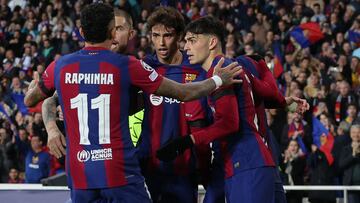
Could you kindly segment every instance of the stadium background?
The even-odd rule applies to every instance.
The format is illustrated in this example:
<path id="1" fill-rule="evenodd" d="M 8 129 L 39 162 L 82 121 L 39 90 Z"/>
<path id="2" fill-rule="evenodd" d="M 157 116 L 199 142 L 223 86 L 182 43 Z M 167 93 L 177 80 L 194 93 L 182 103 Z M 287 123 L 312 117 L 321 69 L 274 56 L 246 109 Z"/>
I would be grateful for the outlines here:
<path id="1" fill-rule="evenodd" d="M 208 15 L 216 17 L 223 21 L 226 28 L 226 43 L 224 48 L 226 57 L 234 57 L 244 54 L 259 54 L 263 56 L 276 77 L 280 89 L 285 96 L 296 96 L 306 98 L 311 106 L 310 111 L 302 116 L 293 113 L 294 106 L 284 110 L 274 109 L 267 111 L 268 123 L 279 145 L 279 161 L 284 183 L 292 185 L 342 185 L 344 172 L 339 163 L 344 148 L 351 145 L 352 140 L 349 135 L 351 125 L 359 124 L 360 62 L 360 0 L 354 0 L 212 0 L 197 1 L 193 0 L 165 1 L 110 0 L 105 1 L 129 12 L 133 16 L 136 36 L 129 44 L 128 53 L 140 58 L 153 53 L 146 21 L 154 8 L 160 4 L 174 6 L 182 12 L 187 22 Z M 47 136 L 41 116 L 40 105 L 30 109 L 26 108 L 22 100 L 35 70 L 41 74 L 51 61 L 81 48 L 84 44 L 79 38 L 78 28 L 80 10 L 84 5 L 93 2 L 84 0 L 55 0 L 51 1 L 21 0 L 0 0 L 0 179 L 0 183 L 40 182 L 40 179 L 25 177 L 25 173 L 31 169 L 25 164 L 28 153 L 38 146 L 46 153 Z M 49 155 L 43 170 L 47 177 L 64 171 L 63 160 L 57 160 Z M 321 144 L 328 142 L 329 148 L 315 151 L 312 146 L 319 130 L 325 128 L 326 138 Z M 290 156 L 288 152 L 288 142 L 294 138 L 300 147 Z M 293 123 L 301 121 L 303 129 L 295 129 Z M 31 144 L 32 137 L 39 137 L 41 142 Z M 325 154 L 324 158 L 314 162 L 310 160 L 317 160 L 319 153 Z M 353 166 L 360 175 L 359 161 Z M 342 196 L 333 192 L 327 192 L 327 196 Z M 307 196 L 307 193 L 296 193 L 295 195 Z"/>

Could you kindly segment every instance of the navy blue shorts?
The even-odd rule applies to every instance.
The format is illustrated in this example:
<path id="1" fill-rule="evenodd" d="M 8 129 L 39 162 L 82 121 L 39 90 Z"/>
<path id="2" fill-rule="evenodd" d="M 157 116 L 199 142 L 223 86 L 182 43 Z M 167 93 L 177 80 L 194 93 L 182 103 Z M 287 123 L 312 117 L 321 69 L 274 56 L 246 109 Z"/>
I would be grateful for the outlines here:
<path id="1" fill-rule="evenodd" d="M 275 203 L 275 169 L 274 167 L 262 167 L 238 172 L 233 176 L 225 180 L 225 191 L 226 199 L 227 203 L 247 202 L 256 203 Z"/>
<path id="2" fill-rule="evenodd" d="M 209 178 L 209 182 L 206 188 L 205 187 L 206 191 L 203 203 L 225 203 L 225 197 L 224 184 L 225 186 L 224 179 L 224 173 L 223 166 L 220 164 L 222 163 L 214 162 L 212 164 L 211 175 Z"/>
<path id="3" fill-rule="evenodd" d="M 162 175 L 158 174 L 153 174 L 150 176 L 145 175 L 145 180 L 154 203 L 169 203 L 167 202 L 176 203 L 197 203 L 197 190 L 198 188 L 196 180 L 194 177 L 188 176 L 183 176 L 163 174 Z"/>
<path id="4" fill-rule="evenodd" d="M 142 182 L 135 184 L 130 184 L 125 186 L 103 189 L 86 189 L 88 190 L 75 189 L 71 190 L 71 197 L 72 203 L 89 203 L 87 202 L 96 203 L 151 203 L 151 199 L 144 182 Z"/>

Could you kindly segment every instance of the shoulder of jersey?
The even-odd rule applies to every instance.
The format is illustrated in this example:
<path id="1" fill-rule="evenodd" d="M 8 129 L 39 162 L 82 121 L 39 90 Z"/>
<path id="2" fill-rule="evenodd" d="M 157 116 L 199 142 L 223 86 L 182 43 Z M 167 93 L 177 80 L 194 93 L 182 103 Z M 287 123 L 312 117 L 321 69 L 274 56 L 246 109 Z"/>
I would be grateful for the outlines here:
<path id="1" fill-rule="evenodd" d="M 141 60 L 143 61 L 150 66 L 154 68 L 158 67 L 162 65 L 159 61 L 156 56 L 156 54 L 150 54 L 146 55 L 144 59 Z"/>
<path id="2" fill-rule="evenodd" d="M 69 60 L 71 61 L 77 59 L 77 56 L 75 56 L 79 53 L 80 49 L 79 51 L 71 53 L 61 56 L 55 61 L 56 63 L 69 62 Z"/>

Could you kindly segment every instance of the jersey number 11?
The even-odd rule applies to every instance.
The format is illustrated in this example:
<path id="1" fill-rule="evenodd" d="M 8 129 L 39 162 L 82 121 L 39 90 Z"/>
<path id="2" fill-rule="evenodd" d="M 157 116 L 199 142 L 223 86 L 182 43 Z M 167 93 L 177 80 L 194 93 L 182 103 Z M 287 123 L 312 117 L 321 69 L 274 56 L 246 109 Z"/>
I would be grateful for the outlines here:
<path id="1" fill-rule="evenodd" d="M 98 113 L 99 121 L 98 123 L 99 127 L 99 144 L 110 144 L 110 94 L 100 94 L 99 96 L 91 100 L 91 109 L 98 109 Z M 80 143 L 82 145 L 90 145 L 89 135 L 88 116 L 88 94 L 80 93 L 75 97 L 70 100 L 71 105 L 71 109 L 77 109 L 77 114 L 79 123 Z"/>

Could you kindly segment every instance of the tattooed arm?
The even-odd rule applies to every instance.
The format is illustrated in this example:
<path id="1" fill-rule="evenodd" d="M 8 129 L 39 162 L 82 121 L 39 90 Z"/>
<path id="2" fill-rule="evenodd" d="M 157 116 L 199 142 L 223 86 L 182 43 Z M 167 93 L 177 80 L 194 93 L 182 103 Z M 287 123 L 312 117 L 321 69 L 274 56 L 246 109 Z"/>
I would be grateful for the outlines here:
<path id="1" fill-rule="evenodd" d="M 169 97 L 177 99 L 181 101 L 189 101 L 203 97 L 208 95 L 215 90 L 216 86 L 215 81 L 211 79 L 203 80 L 205 81 L 184 84 L 180 84 L 164 77 L 162 82 L 158 89 L 156 90 L 155 94 Z M 235 83 L 240 83 L 243 81 L 233 78 L 240 74 L 242 70 L 240 66 L 236 62 L 232 63 L 225 67 L 221 68 L 224 62 L 224 59 L 221 59 L 215 67 L 214 71 L 221 79 L 223 83 L 222 86 L 226 86 Z"/>
<path id="2" fill-rule="evenodd" d="M 45 100 L 42 106 L 42 113 L 43 119 L 47 133 L 48 133 L 48 146 L 51 154 L 53 154 L 56 158 L 60 158 L 62 156 L 66 154 L 66 152 L 64 146 L 66 146 L 66 141 L 65 137 L 61 132 L 56 123 L 57 104 L 58 96 L 56 91 L 53 96 Z"/>
<path id="3" fill-rule="evenodd" d="M 180 84 L 166 78 L 164 78 L 161 84 L 155 93 L 155 94 L 177 99 L 181 101 L 190 101 L 196 98 L 200 98 L 201 97 L 206 96 L 212 92 L 216 87 L 215 83 L 211 80 L 206 80 L 199 82 L 196 83 Z"/>
<path id="4" fill-rule="evenodd" d="M 30 84 L 29 83 L 28 89 L 25 95 L 24 102 L 25 105 L 29 107 L 33 107 L 34 106 L 41 101 L 48 97 L 48 96 L 43 93 L 38 84 L 40 77 L 38 73 L 36 72 L 34 72 L 33 79 Z"/>

